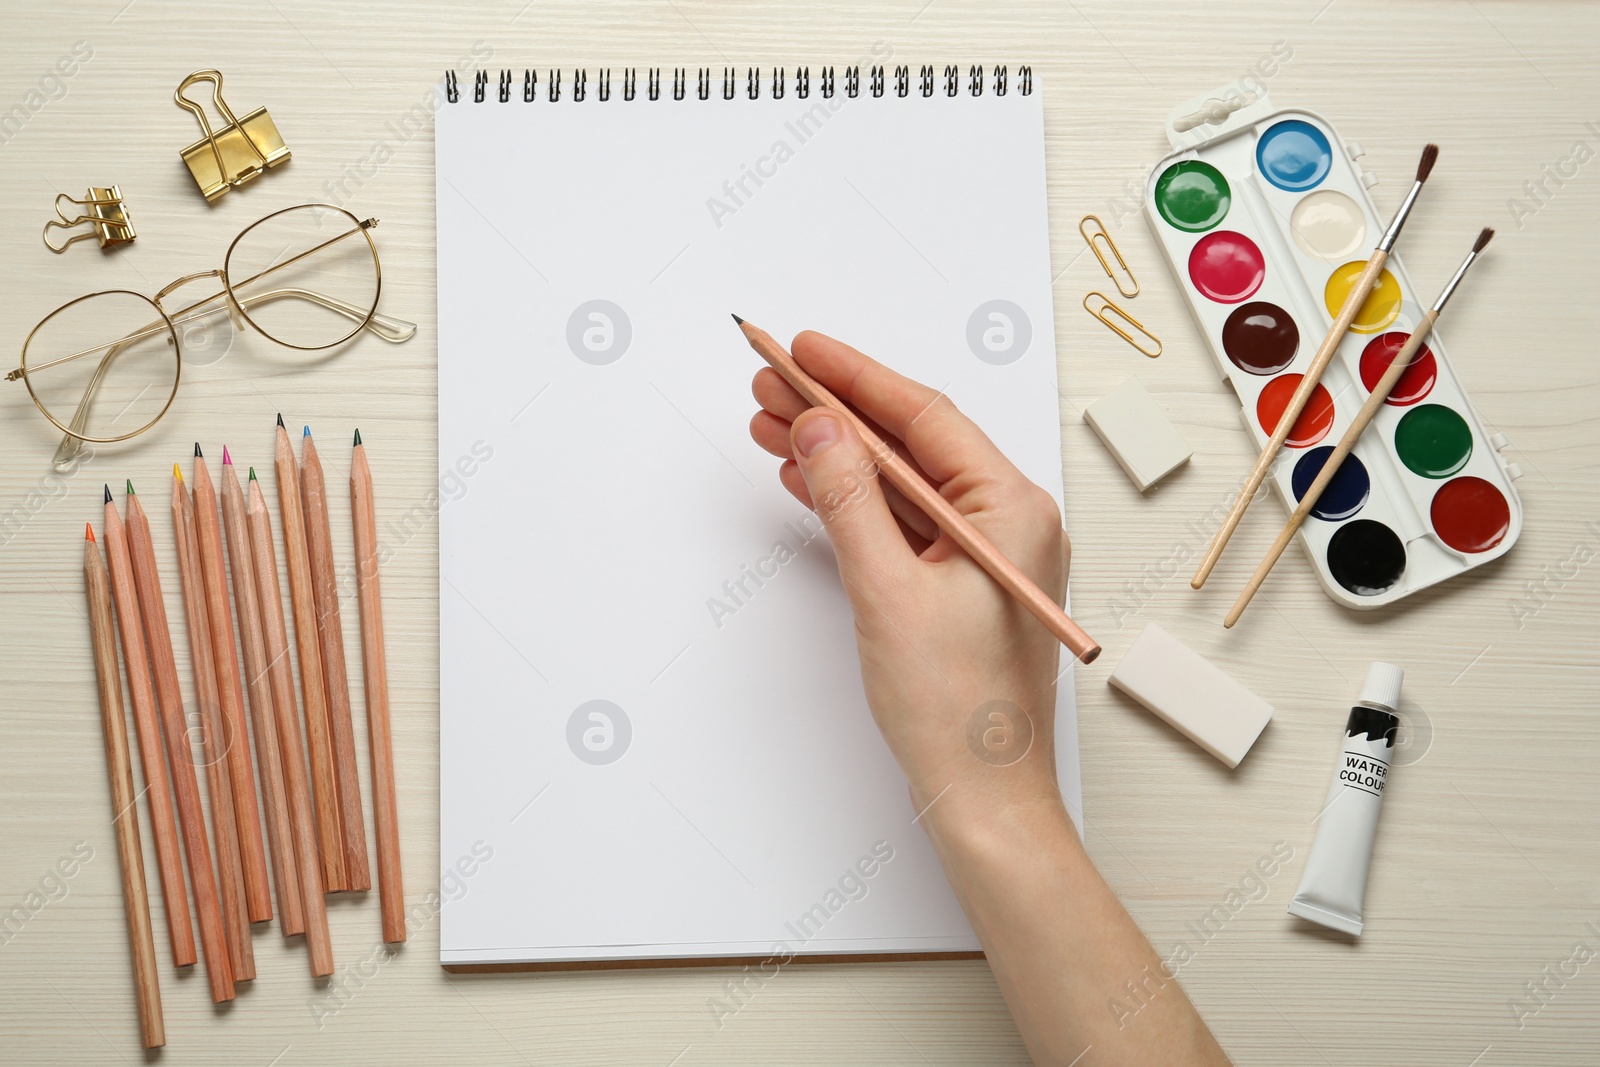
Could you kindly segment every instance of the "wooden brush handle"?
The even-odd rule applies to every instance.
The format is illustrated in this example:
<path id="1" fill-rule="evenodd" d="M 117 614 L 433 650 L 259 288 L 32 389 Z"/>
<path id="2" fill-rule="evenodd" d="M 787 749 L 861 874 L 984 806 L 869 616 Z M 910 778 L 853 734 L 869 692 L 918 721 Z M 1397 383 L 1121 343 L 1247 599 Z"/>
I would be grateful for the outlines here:
<path id="1" fill-rule="evenodd" d="M 1200 589 L 1209 576 L 1270 469 L 1280 449 L 1316 387 L 1359 310 L 1380 276 L 1388 257 L 1387 252 L 1375 250 L 1365 269 L 1354 285 L 1281 416 L 1271 436 L 1191 581 L 1193 589 Z"/>
<path id="2" fill-rule="evenodd" d="M 1299 528 L 1358 441 L 1422 346 L 1438 317 L 1438 312 L 1429 310 L 1373 389 L 1334 450 L 1327 459 L 1224 620 L 1225 627 L 1231 628 L 1242 614 Z"/>

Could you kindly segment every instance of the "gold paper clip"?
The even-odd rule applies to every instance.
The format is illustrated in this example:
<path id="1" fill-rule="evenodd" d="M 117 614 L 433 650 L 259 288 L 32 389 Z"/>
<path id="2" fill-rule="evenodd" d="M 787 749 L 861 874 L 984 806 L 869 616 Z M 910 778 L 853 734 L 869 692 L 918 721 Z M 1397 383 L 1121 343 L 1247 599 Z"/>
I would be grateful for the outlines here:
<path id="1" fill-rule="evenodd" d="M 1079 230 L 1108 276 L 1114 283 L 1120 294 L 1127 298 L 1135 297 L 1141 291 L 1138 282 L 1098 216 L 1091 214 L 1083 217 L 1080 221 Z M 1121 275 L 1115 271 L 1102 250 L 1101 243 L 1110 251 L 1122 273 L 1132 285 L 1131 291 L 1124 287 Z M 1091 222 L 1095 225 L 1093 231 L 1085 228 Z"/>
<path id="2" fill-rule="evenodd" d="M 257 108 L 239 120 L 222 98 L 222 75 L 215 68 L 194 72 L 181 82 L 174 94 L 175 102 L 195 115 L 205 136 L 179 153 L 207 201 L 213 201 L 232 188 L 251 180 L 267 169 L 288 161 L 291 154 L 265 108 Z M 214 85 L 212 102 L 217 111 L 228 123 L 214 133 L 203 108 L 183 95 L 188 86 L 207 80 Z"/>
<path id="3" fill-rule="evenodd" d="M 58 195 L 55 202 L 57 217 L 46 222 L 42 236 L 44 242 L 51 251 L 59 254 L 76 241 L 97 237 L 101 250 L 134 241 L 136 234 L 117 185 L 109 187 L 89 187 L 84 200 L 76 200 L 63 193 Z M 92 224 L 92 230 L 73 235 L 58 246 L 50 242 L 51 229 L 71 229 L 86 223 Z M 80 207 L 83 212 L 71 219 L 62 207 L 62 201 Z"/>
<path id="4" fill-rule="evenodd" d="M 1102 293 L 1095 291 L 1086 295 L 1083 302 L 1085 309 L 1142 354 L 1152 358 L 1158 357 L 1162 352 L 1162 344 L 1159 338 L 1152 334 L 1137 320 L 1111 301 Z M 1142 345 L 1114 319 L 1119 318 L 1130 325 L 1141 335 L 1154 343 L 1154 351 Z M 1097 309 L 1090 304 L 1095 297 L 1101 301 L 1101 306 Z"/>

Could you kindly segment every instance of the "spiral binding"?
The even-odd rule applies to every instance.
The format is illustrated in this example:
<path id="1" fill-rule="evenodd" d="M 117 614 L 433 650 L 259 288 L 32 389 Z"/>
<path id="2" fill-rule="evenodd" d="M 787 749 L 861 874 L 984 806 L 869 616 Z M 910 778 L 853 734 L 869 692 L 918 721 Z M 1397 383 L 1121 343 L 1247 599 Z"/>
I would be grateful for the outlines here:
<path id="1" fill-rule="evenodd" d="M 982 96 L 987 86 L 994 96 L 1005 96 L 1011 88 L 1006 65 L 969 65 L 965 80 L 967 92 L 974 97 Z M 934 97 L 939 82 L 934 64 L 922 64 L 918 70 L 916 91 L 923 98 Z M 867 91 L 874 99 L 884 97 L 889 82 L 884 65 L 871 65 L 867 73 Z M 913 93 L 910 66 L 897 64 L 892 71 L 893 94 L 904 99 Z M 942 79 L 945 97 L 959 96 L 964 81 L 958 65 L 944 65 Z M 571 72 L 568 99 L 580 102 L 588 95 L 588 70 L 579 67 Z M 744 96 L 752 101 L 761 98 L 762 87 L 761 67 L 747 67 L 743 78 Z M 811 91 L 811 68 L 794 67 L 792 85 L 795 98 L 809 99 Z M 857 64 L 843 69 L 843 86 L 846 97 L 858 98 L 862 86 L 861 67 Z M 721 99 L 736 99 L 740 82 L 738 67 L 726 66 L 722 72 Z M 565 75 L 559 67 L 548 71 L 546 97 L 551 104 L 562 100 Z M 818 84 L 821 97 L 832 99 L 838 90 L 833 65 L 819 67 Z M 671 94 L 674 101 L 688 98 L 689 68 L 675 67 L 672 75 Z M 711 99 L 714 69 L 696 68 L 695 91 L 699 100 Z M 772 67 L 769 84 L 772 99 L 784 99 L 789 86 L 784 67 Z M 595 95 L 602 103 L 613 98 L 610 67 L 596 70 Z M 522 101 L 529 104 L 538 100 L 538 71 L 527 67 L 522 80 Z M 654 101 L 662 96 L 661 67 L 646 68 L 645 98 Z M 1028 97 L 1034 91 L 1031 65 L 1016 67 L 1015 92 Z M 632 101 L 638 97 L 637 67 L 622 71 L 622 100 Z M 499 71 L 498 101 L 505 104 L 511 100 L 515 73 L 509 68 Z M 481 69 L 474 74 L 473 101 L 482 104 L 488 95 L 489 73 Z M 445 71 L 445 99 L 453 105 L 462 98 L 455 70 Z"/>

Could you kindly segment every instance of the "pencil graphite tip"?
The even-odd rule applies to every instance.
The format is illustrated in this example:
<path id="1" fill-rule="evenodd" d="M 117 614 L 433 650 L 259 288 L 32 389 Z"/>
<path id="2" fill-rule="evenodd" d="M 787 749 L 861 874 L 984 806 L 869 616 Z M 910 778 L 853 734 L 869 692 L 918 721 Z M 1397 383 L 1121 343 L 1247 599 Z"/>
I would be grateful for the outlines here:
<path id="1" fill-rule="evenodd" d="M 108 483 L 104 483 L 104 503 L 109 504 L 112 502 L 113 496 Z"/>
<path id="2" fill-rule="evenodd" d="M 736 324 L 743 325 L 745 320 L 736 314 L 732 314 L 732 317 Z"/>
<path id="3" fill-rule="evenodd" d="M 1484 227 L 1480 233 L 1473 247 L 1473 254 L 1481 253 L 1493 237 L 1495 232 L 1493 228 L 1489 227 Z"/>
<path id="4" fill-rule="evenodd" d="M 1417 168 L 1415 180 L 1419 183 L 1425 182 L 1428 178 L 1437 161 L 1439 150 L 1438 144 L 1428 143 L 1424 148 Z"/>
<path id="5" fill-rule="evenodd" d="M 226 445 L 224 446 L 222 462 L 224 466 L 231 466 L 231 457 L 228 449 Z"/>
<path id="6" fill-rule="evenodd" d="M 277 426 L 280 428 L 285 428 L 285 426 L 281 413 L 277 413 Z"/>
<path id="7" fill-rule="evenodd" d="M 203 458 L 203 455 L 200 443 L 196 441 L 194 449 L 194 458 Z"/>
<path id="8" fill-rule="evenodd" d="M 136 494 L 130 478 L 126 482 L 126 494 L 131 496 Z"/>
<path id="9" fill-rule="evenodd" d="M 362 445 L 362 440 L 359 428 L 357 428 L 354 433 L 353 447 L 358 447 Z"/>
<path id="10" fill-rule="evenodd" d="M 86 540 L 92 543 L 97 542 L 90 522 L 86 522 Z"/>

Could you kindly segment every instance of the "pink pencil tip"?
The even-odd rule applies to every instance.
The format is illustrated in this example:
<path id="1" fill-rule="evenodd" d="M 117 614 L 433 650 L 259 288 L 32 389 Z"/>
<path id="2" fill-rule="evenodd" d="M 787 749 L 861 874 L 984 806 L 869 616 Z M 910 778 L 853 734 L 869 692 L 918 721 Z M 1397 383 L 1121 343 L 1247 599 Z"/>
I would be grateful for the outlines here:
<path id="1" fill-rule="evenodd" d="M 223 457 L 222 461 L 224 465 L 231 465 L 231 458 L 226 444 L 224 447 Z"/>

